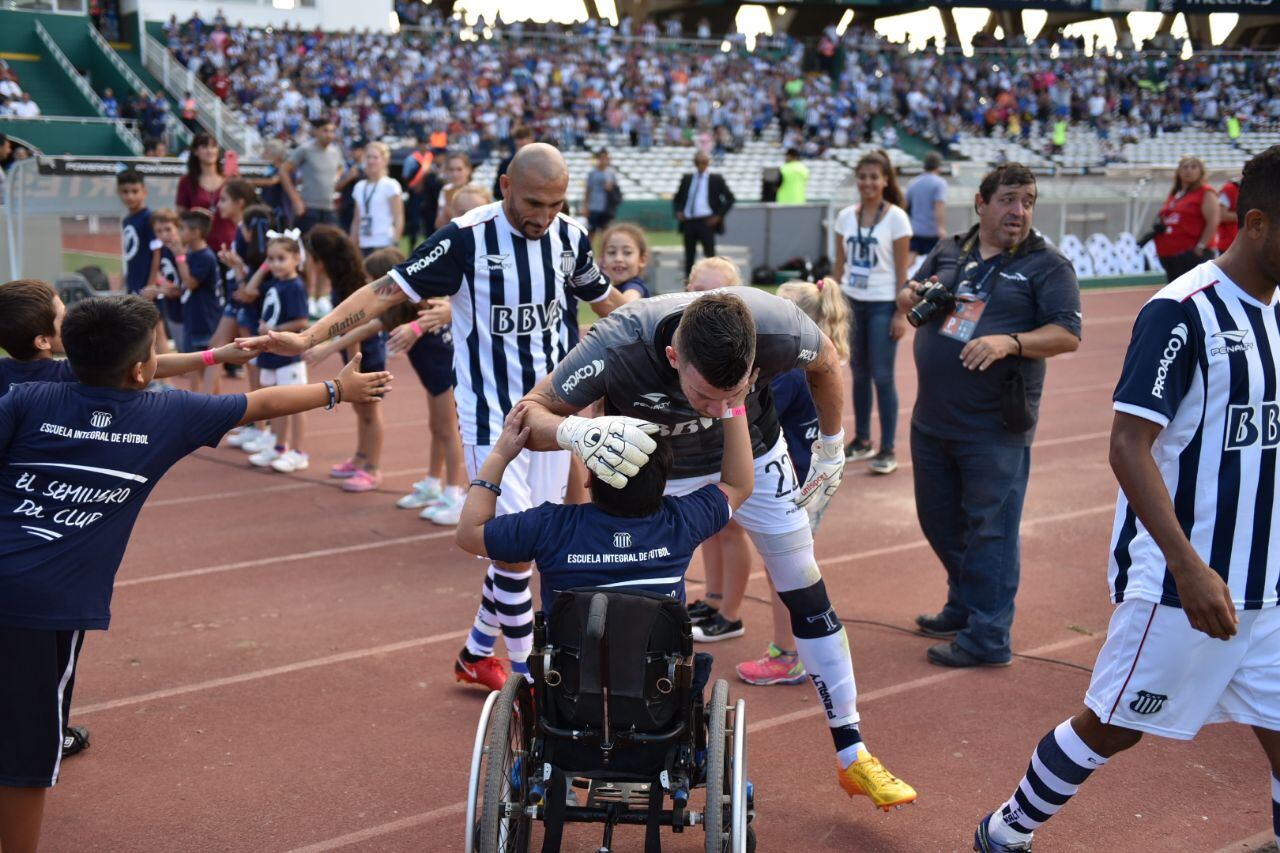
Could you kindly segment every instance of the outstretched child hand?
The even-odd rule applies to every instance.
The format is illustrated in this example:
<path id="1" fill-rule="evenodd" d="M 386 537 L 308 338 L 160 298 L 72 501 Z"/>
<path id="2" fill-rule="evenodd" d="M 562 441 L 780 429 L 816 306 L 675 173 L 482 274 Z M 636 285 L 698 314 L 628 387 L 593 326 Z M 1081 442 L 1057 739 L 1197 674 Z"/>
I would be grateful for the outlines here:
<path id="1" fill-rule="evenodd" d="M 527 443 L 531 430 L 524 424 L 526 409 L 525 404 L 518 404 L 510 413 L 504 425 L 503 430 L 490 455 L 500 457 L 508 462 L 518 456 Z"/>
<path id="2" fill-rule="evenodd" d="M 422 335 L 413 329 L 413 324 L 407 323 L 396 327 L 390 334 L 388 340 L 388 352 L 393 355 L 397 355 L 407 351 L 415 345 Z"/>
<path id="3" fill-rule="evenodd" d="M 338 375 L 335 380 L 339 385 L 339 402 L 350 403 L 359 403 L 380 402 L 383 396 L 391 390 L 390 383 L 393 378 L 391 373 L 384 371 L 369 373 L 358 372 L 362 357 L 358 351 Z"/>
<path id="4" fill-rule="evenodd" d="M 227 364 L 242 365 L 247 363 L 257 355 L 253 352 L 237 347 L 233 342 L 214 349 L 214 353 L 216 361 L 221 364 Z"/>

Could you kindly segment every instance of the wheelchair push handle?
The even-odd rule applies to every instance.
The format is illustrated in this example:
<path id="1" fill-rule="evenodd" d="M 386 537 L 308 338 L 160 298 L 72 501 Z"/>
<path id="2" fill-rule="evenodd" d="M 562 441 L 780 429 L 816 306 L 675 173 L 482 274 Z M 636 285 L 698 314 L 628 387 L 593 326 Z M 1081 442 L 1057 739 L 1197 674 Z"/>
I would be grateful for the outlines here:
<path id="1" fill-rule="evenodd" d="M 592 597 L 588 614 L 586 633 L 587 639 L 593 642 L 598 642 L 604 637 L 608 602 L 608 598 L 602 593 L 596 593 Z"/>

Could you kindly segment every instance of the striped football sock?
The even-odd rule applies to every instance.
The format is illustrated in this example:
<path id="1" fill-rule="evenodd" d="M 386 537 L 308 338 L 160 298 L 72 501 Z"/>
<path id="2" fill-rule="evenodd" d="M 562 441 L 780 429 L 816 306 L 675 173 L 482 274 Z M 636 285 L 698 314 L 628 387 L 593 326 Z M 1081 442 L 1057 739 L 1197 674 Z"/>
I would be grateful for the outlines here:
<path id="1" fill-rule="evenodd" d="M 1099 755 L 1086 745 L 1067 720 L 1042 739 L 1032 757 L 1025 775 L 1011 798 L 993 815 L 988 827 L 992 839 L 1001 844 L 1025 843 L 1032 833 L 1061 809 L 1095 769 L 1105 764 L 1107 759 Z"/>
<path id="2" fill-rule="evenodd" d="M 488 567 L 482 593 L 482 599 L 466 643 L 466 651 L 476 658 L 489 657 L 493 655 L 494 647 L 501 630 L 493 595 L 493 577 L 496 567 L 491 563 Z"/>
<path id="3" fill-rule="evenodd" d="M 1277 846 L 1280 846 L 1280 778 L 1273 775 L 1271 779 L 1273 830 L 1276 837 Z"/>

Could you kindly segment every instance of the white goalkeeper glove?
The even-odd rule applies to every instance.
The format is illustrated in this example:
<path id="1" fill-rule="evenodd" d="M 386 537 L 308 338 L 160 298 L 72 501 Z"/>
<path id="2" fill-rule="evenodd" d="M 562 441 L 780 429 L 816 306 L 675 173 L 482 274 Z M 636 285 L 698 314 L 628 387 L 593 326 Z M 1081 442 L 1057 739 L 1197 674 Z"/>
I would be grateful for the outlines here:
<path id="1" fill-rule="evenodd" d="M 621 489 L 649 460 L 650 455 L 656 448 L 656 443 L 649 435 L 660 431 L 657 425 L 640 419 L 622 416 L 603 416 L 591 419 L 578 416 L 569 416 L 557 427 L 556 438 L 559 446 L 576 454 L 597 477 L 614 488 Z"/>
<path id="2" fill-rule="evenodd" d="M 834 436 L 822 436 L 812 444 L 813 455 L 808 474 L 795 499 L 797 505 L 805 508 L 811 518 L 820 519 L 826 505 L 838 489 L 842 479 L 845 464 L 843 442 L 844 434 L 842 430 Z"/>

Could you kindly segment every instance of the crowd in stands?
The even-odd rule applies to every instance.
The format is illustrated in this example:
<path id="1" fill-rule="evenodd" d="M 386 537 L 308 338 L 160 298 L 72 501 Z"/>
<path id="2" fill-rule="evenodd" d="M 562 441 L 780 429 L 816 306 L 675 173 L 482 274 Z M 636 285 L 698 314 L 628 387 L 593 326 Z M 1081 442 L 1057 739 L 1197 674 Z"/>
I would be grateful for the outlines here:
<path id="1" fill-rule="evenodd" d="M 39 116 L 41 112 L 37 103 L 31 99 L 30 94 L 23 91 L 16 74 L 4 61 L 0 59 L 0 117 L 31 118 Z"/>
<path id="2" fill-rule="evenodd" d="M 336 118 L 345 141 L 448 132 L 451 142 L 485 160 L 521 122 L 564 149 L 582 147 L 590 133 L 609 133 L 612 145 L 709 144 L 731 151 L 776 121 L 785 133 L 783 144 L 811 155 L 873 139 L 873 128 L 886 119 L 946 149 L 963 132 L 1024 138 L 1059 121 L 1088 123 L 1106 137 L 1129 138 L 1177 131 L 1192 123 L 1216 127 L 1233 117 L 1244 129 L 1280 120 L 1280 59 L 1273 54 L 1180 57 L 1181 42 L 1165 36 L 1143 46 L 1167 52 L 1138 54 L 1121 50 L 1086 55 L 1082 39 L 997 42 L 989 36 L 974 41 L 986 53 L 980 63 L 955 51 L 911 50 L 864 28 L 828 29 L 814 47 L 778 35 L 747 49 L 744 38 L 733 33 L 724 41 L 673 40 L 680 27 L 625 19 L 616 28 L 594 20 L 571 27 L 479 21 L 471 27 L 422 5 L 404 3 L 400 13 L 413 25 L 398 33 L 329 33 L 286 28 L 264 33 L 217 18 L 168 22 L 167 44 L 179 59 L 266 137 L 292 138 L 305 123 L 323 115 Z M 712 35 L 704 20 L 697 35 Z"/>

